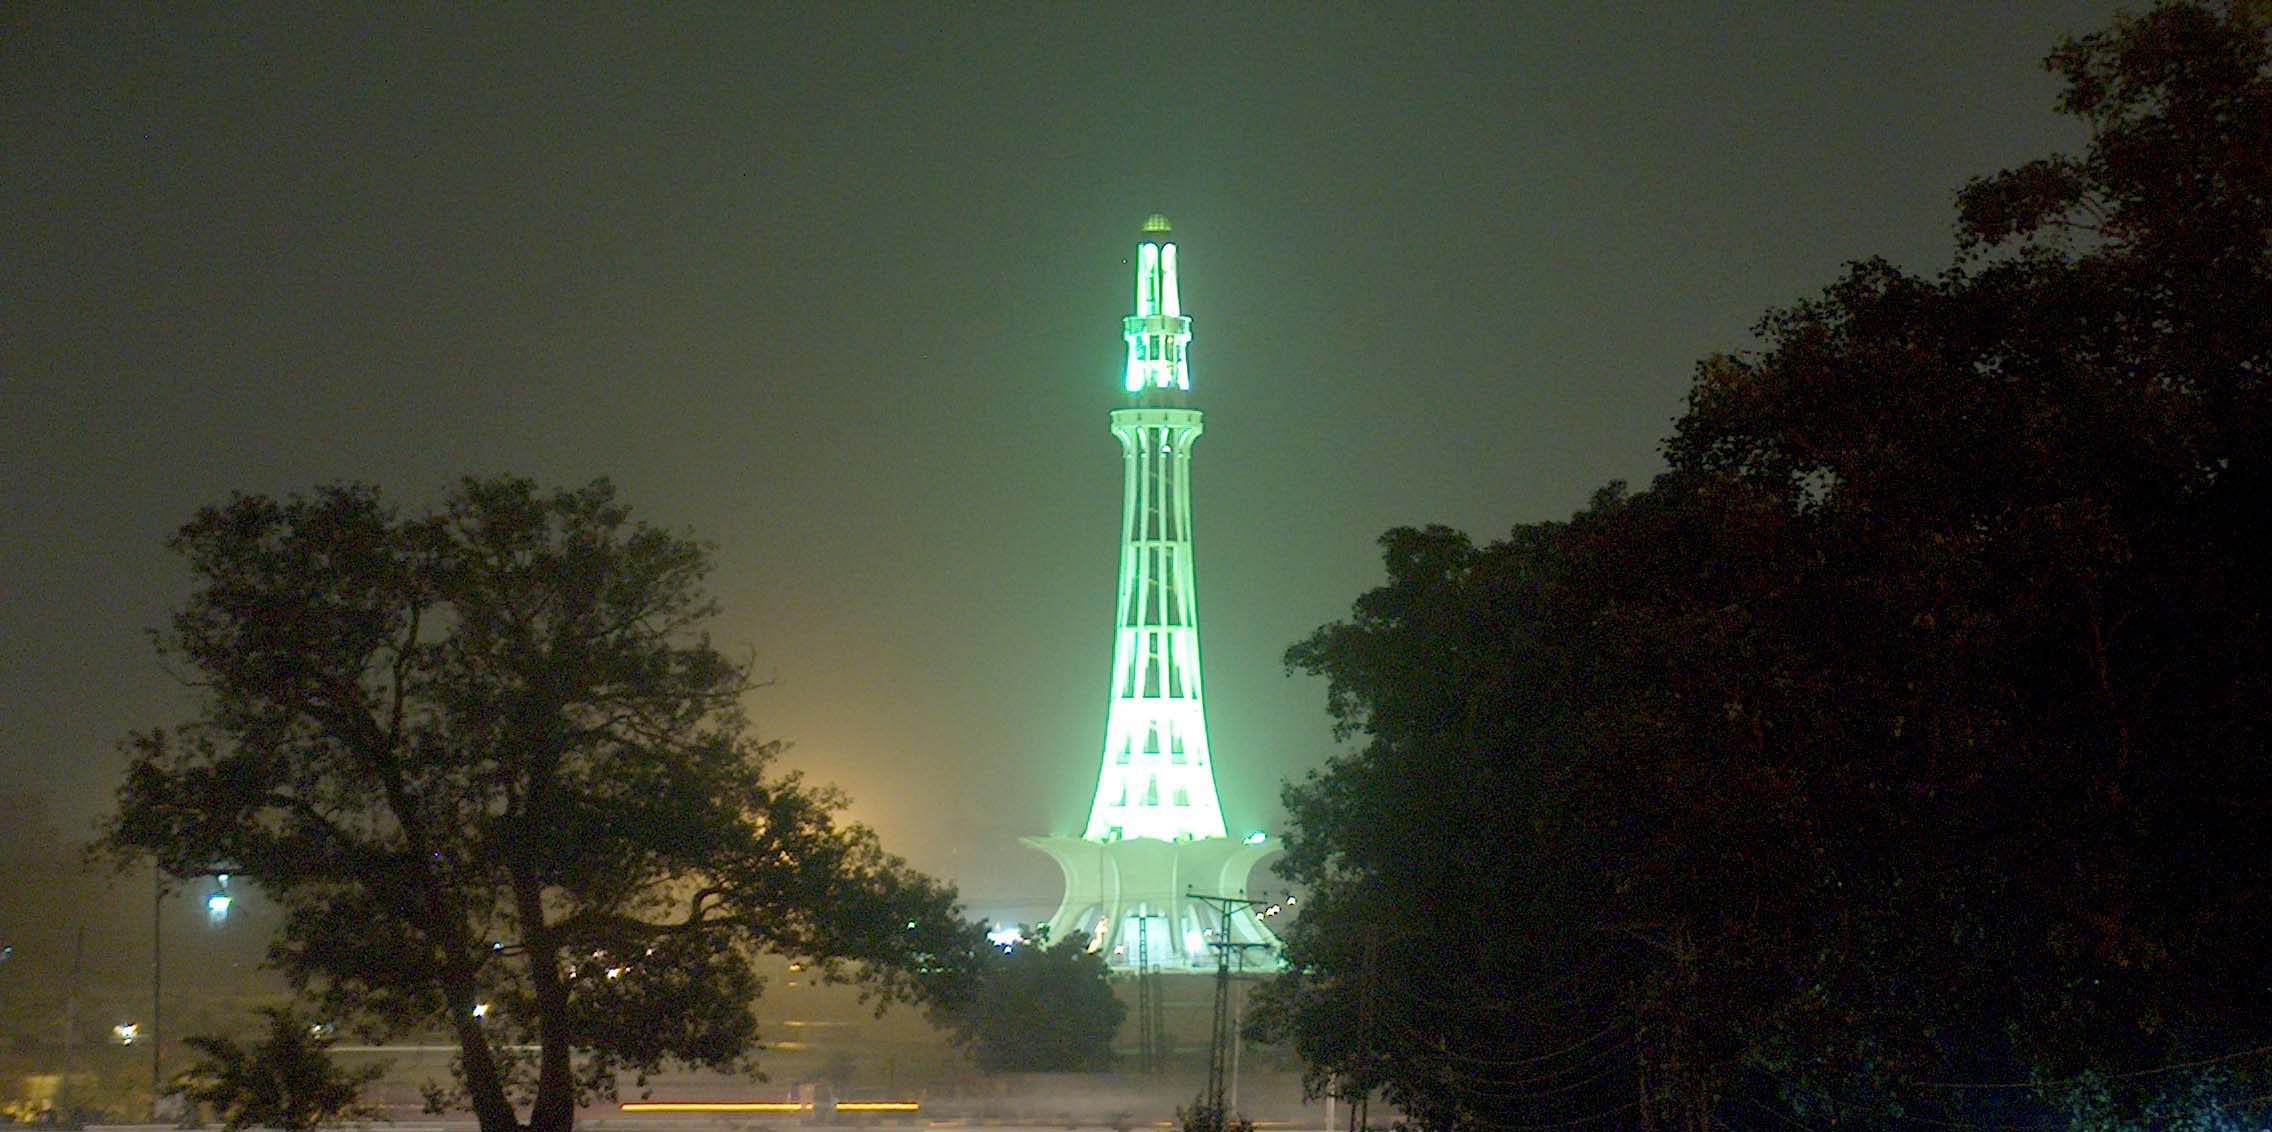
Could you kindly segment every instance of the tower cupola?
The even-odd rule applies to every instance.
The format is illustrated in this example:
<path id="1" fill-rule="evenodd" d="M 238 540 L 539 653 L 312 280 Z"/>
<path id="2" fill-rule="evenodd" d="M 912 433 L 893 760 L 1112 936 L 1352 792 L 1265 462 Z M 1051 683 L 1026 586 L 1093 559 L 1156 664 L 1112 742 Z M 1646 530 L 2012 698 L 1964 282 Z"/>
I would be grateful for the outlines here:
<path id="1" fill-rule="evenodd" d="M 1126 391 L 1134 395 L 1162 390 L 1189 393 L 1188 345 L 1192 336 L 1192 320 L 1183 314 L 1177 272 L 1177 251 L 1171 224 L 1163 214 L 1154 213 L 1145 222 L 1139 235 L 1136 259 L 1134 313 L 1124 319 L 1124 335 L 1127 345 Z"/>

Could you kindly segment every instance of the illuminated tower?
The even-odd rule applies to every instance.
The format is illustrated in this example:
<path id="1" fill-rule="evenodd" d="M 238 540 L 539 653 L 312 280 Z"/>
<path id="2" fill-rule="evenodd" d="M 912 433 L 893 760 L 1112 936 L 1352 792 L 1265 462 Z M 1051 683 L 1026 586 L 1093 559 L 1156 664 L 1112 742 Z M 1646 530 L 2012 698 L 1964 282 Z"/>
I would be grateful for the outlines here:
<path id="1" fill-rule="evenodd" d="M 1127 405 L 1111 412 L 1111 431 L 1121 444 L 1124 469 L 1117 604 L 1104 745 L 1096 792 L 1082 837 L 1027 838 L 1026 843 L 1051 854 L 1066 876 L 1066 898 L 1051 924 L 1053 938 L 1083 930 L 1114 967 L 1200 968 L 1213 965 L 1210 941 L 1275 942 L 1250 913 L 1236 913 L 1226 928 L 1211 908 L 1186 893 L 1242 897 L 1252 866 L 1272 850 L 1257 839 L 1228 841 L 1213 774 L 1205 722 L 1192 537 L 1191 452 L 1203 429 L 1203 413 L 1187 404 L 1192 320 L 1182 312 L 1176 248 L 1167 218 L 1154 214 L 1142 227 L 1135 262 L 1134 313 L 1123 320 Z"/>
<path id="2" fill-rule="evenodd" d="M 1181 312 L 1176 252 L 1165 217 L 1154 215 L 1146 223 L 1136 257 L 1135 313 L 1123 320 L 1127 351 L 1125 386 L 1135 404 L 1111 412 L 1111 430 L 1122 446 L 1124 468 L 1118 598 L 1105 742 L 1098 786 L 1084 836 L 1087 840 L 1222 838 L 1226 833 L 1209 760 L 1193 570 L 1190 473 L 1192 447 L 1203 431 L 1202 412 L 1184 404 L 1190 385 L 1187 354 L 1192 321 Z"/>

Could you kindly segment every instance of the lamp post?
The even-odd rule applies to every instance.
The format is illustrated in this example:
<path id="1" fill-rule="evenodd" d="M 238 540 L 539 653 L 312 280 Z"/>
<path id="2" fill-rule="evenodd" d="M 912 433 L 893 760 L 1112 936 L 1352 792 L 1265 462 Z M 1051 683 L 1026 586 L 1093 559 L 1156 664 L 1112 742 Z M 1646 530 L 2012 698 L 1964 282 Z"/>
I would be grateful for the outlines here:
<path id="1" fill-rule="evenodd" d="M 152 1092 L 151 1119 L 153 1123 L 162 1123 L 162 992 L 163 982 L 162 911 L 167 890 L 162 869 L 153 861 L 153 885 L 151 984 L 152 1006 L 150 1078 Z M 215 876 L 215 889 L 205 900 L 209 924 L 215 927 L 225 923 L 233 901 L 228 892 L 230 874 L 222 873 Z"/>
<path id="2" fill-rule="evenodd" d="M 166 890 L 162 870 L 154 859 L 153 864 L 153 893 L 151 982 L 152 993 L 151 1060 L 150 1072 L 152 1093 L 151 1118 L 153 1123 L 158 1123 L 162 1081 L 161 1059 L 162 1043 L 162 908 Z"/>

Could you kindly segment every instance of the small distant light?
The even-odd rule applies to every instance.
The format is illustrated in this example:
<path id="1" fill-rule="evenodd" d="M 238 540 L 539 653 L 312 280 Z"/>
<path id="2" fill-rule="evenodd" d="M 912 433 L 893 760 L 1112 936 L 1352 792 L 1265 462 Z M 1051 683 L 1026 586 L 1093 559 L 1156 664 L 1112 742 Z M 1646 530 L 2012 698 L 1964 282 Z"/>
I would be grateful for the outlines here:
<path id="1" fill-rule="evenodd" d="M 481 1019 L 486 1018 L 489 1013 L 492 1005 L 486 1002 L 476 1004 L 472 1009 L 471 1013 L 474 1018 Z"/>
<path id="2" fill-rule="evenodd" d="M 624 969 L 619 966 L 610 966 L 605 971 L 605 978 L 612 980 L 620 978 Z"/>
<path id="3" fill-rule="evenodd" d="M 1267 839 L 1265 834 L 1261 831 L 1256 831 L 1249 834 L 1245 839 L 1245 844 L 1250 845 L 1261 845 L 1265 843 Z"/>
<path id="4" fill-rule="evenodd" d="M 114 1041 L 123 1046 L 129 1046 L 135 1044 L 139 1038 L 139 1025 L 134 1023 L 122 1023 L 112 1027 L 112 1033 Z"/>
<path id="5" fill-rule="evenodd" d="M 1001 949 L 1008 950 L 1026 941 L 1023 932 L 1017 925 L 1000 925 L 987 933 L 988 941 Z"/>

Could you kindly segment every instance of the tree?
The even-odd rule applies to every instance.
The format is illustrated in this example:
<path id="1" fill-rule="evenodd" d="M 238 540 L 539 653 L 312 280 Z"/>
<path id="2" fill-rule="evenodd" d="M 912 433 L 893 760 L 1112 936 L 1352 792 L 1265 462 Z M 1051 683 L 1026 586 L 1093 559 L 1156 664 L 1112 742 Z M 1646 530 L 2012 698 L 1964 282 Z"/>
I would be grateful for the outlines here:
<path id="1" fill-rule="evenodd" d="M 1641 1082 L 1632 1051 L 1640 1034 L 1630 988 L 1651 950 L 1636 937 L 1655 921 L 1637 906 L 1611 857 L 1624 839 L 1598 820 L 1607 806 L 1588 774 L 1590 727 L 1574 650 L 1553 639 L 1554 604 L 1581 575 L 1573 523 L 1518 528 L 1508 540 L 1481 548 L 1448 528 L 1398 529 L 1382 537 L 1389 582 L 1358 599 L 1350 620 L 1326 627 L 1288 651 L 1288 664 L 1325 674 L 1337 731 L 1369 741 L 1285 792 L 1291 826 L 1279 871 L 1307 888 L 1302 915 L 1285 934 L 1288 971 L 1260 992 L 1250 1026 L 1263 1038 L 1290 1041 L 1308 1067 L 1309 1085 L 1354 1099 L 1379 1089 L 1421 1128 L 1610 1123 L 1630 1115 Z M 1623 497 L 1606 492 L 1596 508 L 1615 506 Z"/>
<path id="2" fill-rule="evenodd" d="M 1127 1010 L 1107 981 L 1108 969 L 1102 957 L 1088 950 L 1088 937 L 1078 932 L 1046 946 L 1017 946 L 995 954 L 985 966 L 969 1007 L 953 1022 L 958 1042 L 970 1051 L 980 1071 L 988 1073 L 1097 1072 L 1111 1068 L 1112 1044 Z"/>
<path id="3" fill-rule="evenodd" d="M 1985 1021 L 2015 1040 L 1981 1066 L 1995 1081 L 2041 1082 L 2044 1104 L 2094 1128 L 2123 1126 L 2199 1090 L 2201 1075 L 2167 1068 L 2208 1061 L 2236 1097 L 2269 1078 L 2257 1022 L 2272 1003 L 2253 970 L 2272 908 L 2263 862 L 2272 845 L 2253 815 L 2272 792 L 2263 756 L 2272 717 L 2265 597 L 2272 570 L 2260 537 L 2268 516 L 2272 279 L 2272 26 L 2262 5 L 2169 3 L 2059 48 L 2047 62 L 2067 83 L 2060 107 L 2090 124 L 2091 147 L 1973 182 L 1959 196 L 1961 268 L 1931 282 L 1865 263 L 1821 299 L 1772 316 L 1766 355 L 1708 366 L 1668 451 L 1676 470 L 1792 517 L 1782 556 L 1785 636 L 1837 624 L 1838 645 L 1807 639 L 1824 694 L 1847 713 L 1815 737 L 1840 746 L 1857 800 L 1874 784 L 1876 825 L 1835 841 L 1852 887 L 1906 893 L 1879 914 L 1949 932 L 1870 932 L 1859 941 L 1898 940 L 1908 967 L 1937 972 L 1940 997 L 1958 1004 L 1984 986 L 2012 987 Z M 1911 1064 L 1928 1065 L 1934 1018 L 1879 992 L 1865 1018 L 1909 1015 Z M 1869 1090 L 1813 1073 L 1828 1096 Z M 2204 1127 L 2238 1114 L 2191 1105 Z M 1856 991 L 1891 985 L 1883 972 Z"/>
<path id="4" fill-rule="evenodd" d="M 755 1041 L 756 952 L 787 953 L 891 1000 L 920 998 L 948 1011 L 960 1002 L 981 930 L 957 917 L 953 893 L 882 851 L 870 830 L 837 823 L 837 794 L 769 771 L 779 745 L 750 740 L 740 702 L 750 681 L 701 631 L 715 608 L 700 587 L 708 562 L 701 544 L 632 521 L 606 481 L 552 495 L 510 478 L 466 482 L 434 513 L 404 518 L 368 487 L 330 487 L 282 502 L 253 495 L 204 509 L 171 540 L 198 583 L 159 641 L 203 698 L 203 715 L 179 728 L 138 733 L 105 844 L 122 858 L 151 854 L 175 878 L 223 871 L 261 886 L 286 916 L 270 959 L 330 1017 L 382 1036 L 442 1028 L 456 1041 L 461 1094 L 486 1132 L 514 1130 L 516 1098 L 529 1103 L 529 1129 L 561 1132 L 584 1094 L 612 1095 L 618 1070 L 645 1074 L 666 1063 L 739 1066 Z M 534 1046 L 533 1071 L 509 1051 Z"/>
<path id="5" fill-rule="evenodd" d="M 2091 124 L 2091 148 L 1973 182 L 1959 196 L 1959 265 L 1934 279 L 1864 260 L 1818 299 L 1769 315 L 1761 352 L 1706 361 L 1666 452 L 1672 469 L 1644 493 L 1606 492 L 1569 522 L 1529 525 L 1486 547 L 1444 530 L 1390 532 L 1387 584 L 1287 654 L 1290 665 L 1327 675 L 1336 722 L 1368 744 L 1290 791 L 1289 875 L 1314 887 L 1261 1020 L 1310 1059 L 1314 1082 L 1383 1087 L 1426 1127 L 1567 1122 L 1695 1130 L 1786 1122 L 1896 1128 L 1923 1123 L 2213 1129 L 2261 1112 L 2272 1078 L 2272 999 L 2259 964 L 2272 925 L 2272 832 L 2257 817 L 2272 800 L 2268 522 L 2272 517 L 2272 40 L 2262 6 L 2167 3 L 2054 51 L 2066 110 Z"/>
<path id="6" fill-rule="evenodd" d="M 228 1132 L 257 1127 L 303 1132 L 340 1121 L 377 1118 L 384 1112 L 361 1101 L 362 1088 L 383 1075 L 384 1066 L 367 1066 L 351 1072 L 338 1067 L 327 1053 L 334 1039 L 290 1009 L 268 1008 L 262 1011 L 269 1021 L 268 1037 L 248 1048 L 220 1036 L 196 1035 L 186 1041 L 200 1056 L 196 1064 L 176 1078 L 176 1090 L 189 1101 L 215 1108 Z"/>

